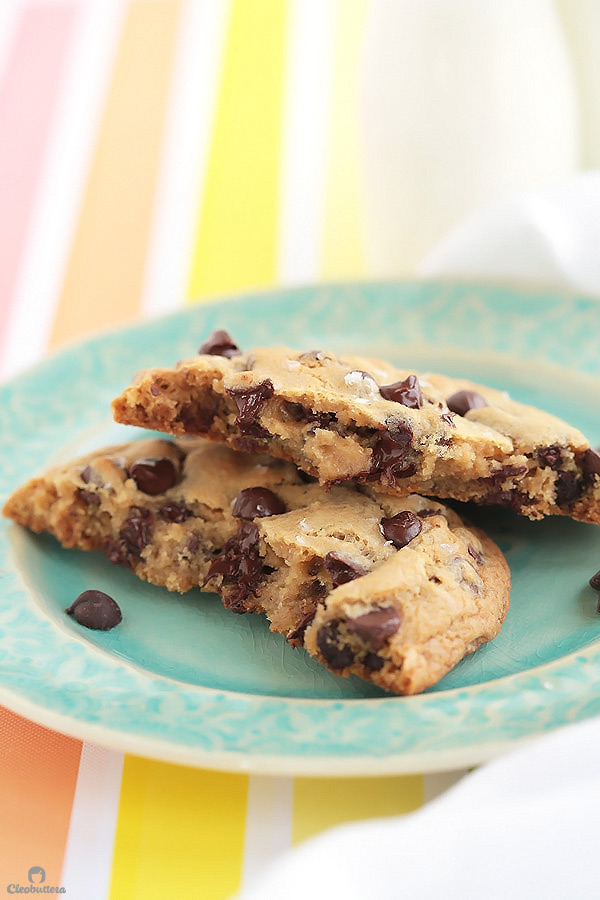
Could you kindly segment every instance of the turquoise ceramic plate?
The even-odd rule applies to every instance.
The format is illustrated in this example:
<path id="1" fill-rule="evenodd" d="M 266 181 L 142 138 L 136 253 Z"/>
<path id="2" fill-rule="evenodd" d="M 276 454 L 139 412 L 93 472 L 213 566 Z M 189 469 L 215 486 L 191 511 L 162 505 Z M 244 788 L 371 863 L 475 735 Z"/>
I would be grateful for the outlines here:
<path id="1" fill-rule="evenodd" d="M 356 679 L 338 679 L 269 631 L 261 617 L 237 616 L 224 610 L 215 596 L 196 593 L 180 597 L 137 581 L 131 573 L 110 565 L 101 555 L 62 550 L 52 538 L 33 536 L 3 520 L 0 535 L 0 702 L 32 719 L 78 737 L 138 754 L 210 767 L 271 773 L 366 774 L 435 770 L 478 763 L 520 740 L 600 712 L 600 618 L 588 579 L 600 566 L 600 529 L 558 518 L 533 524 L 507 511 L 468 511 L 505 550 L 513 575 L 512 605 L 500 636 L 458 665 L 434 690 L 412 698 L 392 697 Z M 329 286 L 262 294 L 195 308 L 91 340 L 54 357 L 0 389 L 1 500 L 26 478 L 49 464 L 136 434 L 111 422 L 110 402 L 140 366 L 168 364 L 195 352 L 200 341 L 215 327 L 228 328 L 242 347 L 272 343 L 385 356 L 404 366 L 462 375 L 509 391 L 516 399 L 538 405 L 566 419 L 586 433 L 594 446 L 600 444 L 600 303 L 588 299 L 526 293 L 491 287 L 408 283 Z M 79 628 L 63 610 L 80 591 L 94 585 L 118 599 L 125 617 L 121 625 L 106 634 Z"/>

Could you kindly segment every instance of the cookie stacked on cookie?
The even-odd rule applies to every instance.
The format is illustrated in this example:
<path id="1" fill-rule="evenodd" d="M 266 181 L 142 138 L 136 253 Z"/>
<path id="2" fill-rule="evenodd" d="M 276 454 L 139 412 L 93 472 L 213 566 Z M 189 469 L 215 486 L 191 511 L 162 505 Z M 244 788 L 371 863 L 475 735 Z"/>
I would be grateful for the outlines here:
<path id="1" fill-rule="evenodd" d="M 243 353 L 226 332 L 214 332 L 196 356 L 171 368 L 143 371 L 112 405 L 117 421 L 175 435 L 175 440 L 155 439 L 104 449 L 31 480 L 14 494 L 3 511 L 25 527 L 53 533 L 64 546 L 103 550 L 108 559 L 169 590 L 216 590 L 231 611 L 266 613 L 273 630 L 306 650 L 338 675 L 356 674 L 400 694 L 416 693 L 435 683 L 466 654 L 498 633 L 508 608 L 510 583 L 508 567 L 497 545 L 432 496 L 504 504 L 534 519 L 554 513 L 599 523 L 600 459 L 580 433 L 549 415 L 513 402 L 497 391 L 441 377 L 401 371 L 380 360 L 352 357 L 341 359 L 326 351 L 298 352 L 278 347 Z"/>

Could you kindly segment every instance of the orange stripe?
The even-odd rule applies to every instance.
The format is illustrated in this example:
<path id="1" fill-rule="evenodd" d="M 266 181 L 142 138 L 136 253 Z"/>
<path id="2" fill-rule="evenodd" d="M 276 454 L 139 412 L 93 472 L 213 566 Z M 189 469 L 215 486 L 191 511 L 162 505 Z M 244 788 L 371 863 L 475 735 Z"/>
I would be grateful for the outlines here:
<path id="1" fill-rule="evenodd" d="M 335 779 L 295 778 L 292 837 L 293 843 L 298 843 L 328 828 L 347 822 L 364 819 L 405 814 L 423 805 L 423 776 L 412 776 L 369 778 L 345 778 Z"/>
<path id="2" fill-rule="evenodd" d="M 0 791 L 2 815 L 0 819 L 0 890 L 5 891 L 9 882 L 29 886 L 27 874 L 31 866 L 42 866 L 46 872 L 46 884 L 59 885 L 82 746 L 81 742 L 38 726 L 5 709 L 0 707 Z"/>
<path id="3" fill-rule="evenodd" d="M 157 0 L 151 3 L 135 0 L 129 6 L 109 88 L 96 147 L 50 343 L 55 346 L 99 329 L 133 320 L 139 312 L 161 147 L 173 61 L 176 33 L 181 4 L 178 0 Z"/>

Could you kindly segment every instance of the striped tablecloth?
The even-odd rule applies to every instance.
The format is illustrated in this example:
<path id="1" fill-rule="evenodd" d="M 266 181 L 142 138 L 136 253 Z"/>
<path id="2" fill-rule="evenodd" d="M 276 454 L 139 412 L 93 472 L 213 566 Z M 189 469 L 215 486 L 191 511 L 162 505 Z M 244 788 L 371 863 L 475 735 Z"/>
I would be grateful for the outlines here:
<path id="1" fill-rule="evenodd" d="M 0 376 L 6 378 L 63 345 L 109 327 L 243 289 L 368 275 L 361 222 L 355 94 L 358 52 L 367 0 L 205 0 L 185 3 L 181 0 L 0 3 Z M 227 898 L 257 875 L 279 851 L 337 822 L 412 811 L 458 775 L 339 779 L 257 777 L 188 768 L 122 754 L 53 733 L 2 708 L 0 715 L 0 894 L 13 884 L 29 887 L 31 867 L 44 868 L 46 886 L 62 886 L 73 900 L 146 900 L 169 897 Z"/>

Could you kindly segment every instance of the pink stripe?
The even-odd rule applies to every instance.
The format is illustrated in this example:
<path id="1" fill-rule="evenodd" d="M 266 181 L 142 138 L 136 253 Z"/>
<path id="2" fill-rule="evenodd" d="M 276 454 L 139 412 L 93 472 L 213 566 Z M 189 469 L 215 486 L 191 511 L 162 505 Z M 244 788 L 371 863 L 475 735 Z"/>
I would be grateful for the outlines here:
<path id="1" fill-rule="evenodd" d="M 42 4 L 32 3 L 24 8 L 0 85 L 0 334 L 3 328 L 15 286 L 32 216 L 39 179 L 46 150 L 69 42 L 78 12 L 74 4 Z"/>

